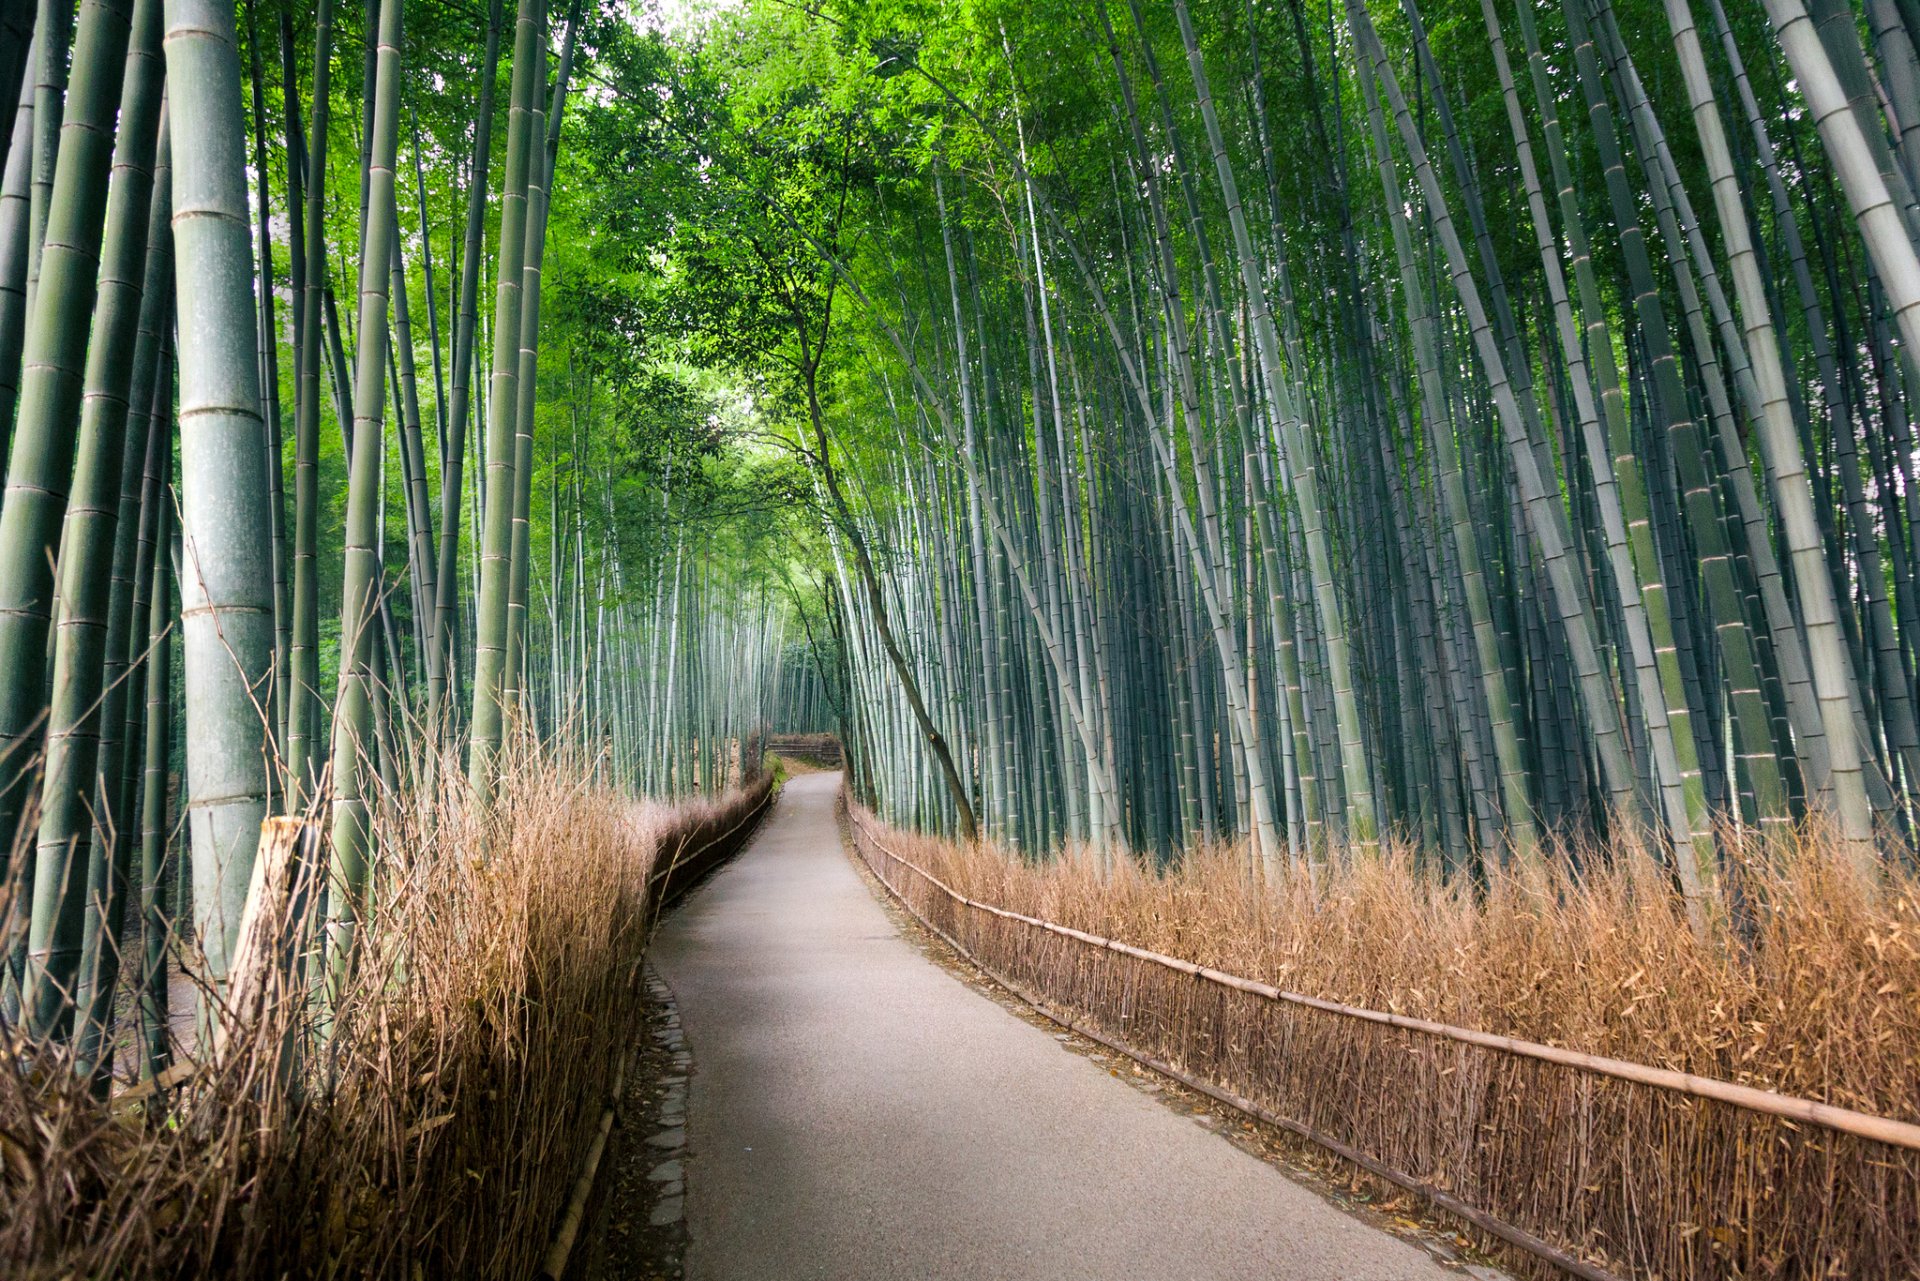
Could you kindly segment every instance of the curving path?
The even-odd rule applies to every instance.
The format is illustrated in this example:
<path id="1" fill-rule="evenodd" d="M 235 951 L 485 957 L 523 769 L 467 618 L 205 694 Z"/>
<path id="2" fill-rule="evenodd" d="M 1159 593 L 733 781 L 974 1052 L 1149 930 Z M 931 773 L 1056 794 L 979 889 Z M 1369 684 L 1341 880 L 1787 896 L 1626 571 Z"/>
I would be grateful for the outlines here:
<path id="1" fill-rule="evenodd" d="M 943 971 L 898 934 L 844 854 L 833 814 L 838 773 L 795 777 L 750 848 L 692 896 L 656 935 L 650 959 L 675 992 L 694 1065 L 689 1099 L 687 1275 L 694 1281 L 1125 1278 L 1408 1281 L 1462 1276 L 1406 1242 L 1366 1225 L 1144 1093 L 1120 1082 Z"/>

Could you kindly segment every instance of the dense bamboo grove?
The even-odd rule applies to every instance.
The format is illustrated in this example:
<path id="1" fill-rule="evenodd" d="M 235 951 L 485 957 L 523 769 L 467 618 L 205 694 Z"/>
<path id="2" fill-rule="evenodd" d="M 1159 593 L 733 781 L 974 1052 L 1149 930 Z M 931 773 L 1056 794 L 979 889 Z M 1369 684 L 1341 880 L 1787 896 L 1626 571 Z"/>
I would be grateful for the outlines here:
<path id="1" fill-rule="evenodd" d="M 17 679 L 0 696 L 13 902 L 6 998 L 38 1035 L 69 1036 L 78 1008 L 109 1007 L 128 920 L 183 927 L 222 975 L 264 814 L 312 811 L 328 830 L 330 944 L 343 965 L 372 869 L 371 811 L 441 751 L 457 752 L 483 808 L 510 733 L 588 745 L 613 780 L 662 794 L 723 786 L 769 715 L 846 738 L 857 784 L 890 812 L 1038 851 L 1069 841 L 1155 851 L 1242 833 L 1269 866 L 1406 835 L 1441 869 L 1648 834 L 1703 920 L 1717 897 L 1725 833 L 1824 817 L 1861 867 L 1908 842 L 1920 761 L 1913 630 L 1920 534 L 1908 389 L 1920 297 L 1916 44 L 1900 4 L 1727 7 L 1579 0 L 1553 5 L 1168 5 L 746 8 L 673 18 L 617 8 L 326 6 L 171 14 L 161 3 L 54 7 L 2 31 L 0 100 L 18 101 L 0 199 L 0 381 L 8 382 L 0 660 Z M 174 851 L 193 869 L 170 902 L 163 869 Z"/>
<path id="2" fill-rule="evenodd" d="M 248 903 L 282 891 L 307 943 L 275 955 L 300 1031 L 256 1055 L 277 1074 L 322 1063 L 371 958 L 394 956 L 381 917 L 417 843 L 456 842 L 462 865 L 509 864 L 522 774 L 569 761 L 593 795 L 711 796 L 754 776 L 766 730 L 836 733 L 858 795 L 891 821 L 1034 857 L 1082 845 L 1105 867 L 1225 844 L 1316 909 L 1315 885 L 1361 885 L 1381 849 L 1427 893 L 1472 898 L 1510 872 L 1559 888 L 1650 849 L 1671 900 L 1631 896 L 1729 967 L 1769 925 L 1739 867 L 1757 849 L 1836 859 L 1865 902 L 1899 884 L 1920 817 L 1920 355 L 1920 11 L 1911 0 L 1073 0 L 752 0 L 708 6 L 544 0 L 0 0 L 0 422 L 0 1017 L 16 1056 L 82 1096 L 215 1054 Z M 260 845 L 272 817 L 298 816 L 300 839 Z"/>
<path id="3" fill-rule="evenodd" d="M 1305 5 L 1111 1 L 1089 6 L 752 6 L 723 18 L 653 93 L 625 85 L 631 127 L 699 159 L 706 224 L 673 239 L 736 317 L 767 330 L 754 353 L 791 397 L 831 515 L 837 662 L 864 786 L 889 813 L 1041 850 L 1067 840 L 1164 852 L 1203 838 L 1245 833 L 1269 866 L 1408 835 L 1441 870 L 1642 832 L 1666 850 L 1676 887 L 1710 916 L 1729 831 L 1773 831 L 1821 815 L 1861 868 L 1909 841 L 1920 770 L 1915 678 L 1916 453 L 1907 392 L 1916 367 L 1916 36 L 1911 12 L 1890 0 L 1725 6 L 1711 0 Z M 631 146 L 602 148 L 632 181 L 655 172 Z"/>
<path id="4" fill-rule="evenodd" d="M 568 161 L 575 92 L 608 43 L 633 42 L 628 12 L 526 1 L 478 15 L 451 3 L 293 4 L 93 0 L 8 9 L 0 27 L 0 101 L 19 104 L 0 164 L 0 349 L 8 475 L 0 512 L 0 937 L 0 1019 L 93 1079 L 160 1073 L 174 1054 L 204 1061 L 251 892 L 265 817 L 304 815 L 316 836 L 297 848 L 316 942 L 287 961 L 325 1009 L 353 988 L 364 914 L 390 874 L 391 806 L 488 813 L 504 766 L 558 752 L 606 787 L 661 798 L 718 793 L 755 775 L 764 723 L 784 698 L 818 721 L 821 691 L 788 633 L 794 601 L 770 548 L 782 460 L 745 446 L 759 418 L 736 378 L 683 361 L 679 344 L 639 330 L 641 282 L 595 244 L 591 174 Z M 170 1028 L 169 1006 L 198 992 L 201 1017 Z"/>

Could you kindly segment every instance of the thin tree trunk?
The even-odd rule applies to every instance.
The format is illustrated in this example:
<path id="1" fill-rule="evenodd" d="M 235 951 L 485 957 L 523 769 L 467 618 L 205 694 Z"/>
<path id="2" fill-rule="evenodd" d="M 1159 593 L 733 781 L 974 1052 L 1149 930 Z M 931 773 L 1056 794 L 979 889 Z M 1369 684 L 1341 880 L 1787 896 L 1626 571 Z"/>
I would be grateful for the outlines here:
<path id="1" fill-rule="evenodd" d="M 507 661 L 515 484 L 517 387 L 529 175 L 538 159 L 540 140 L 533 132 L 533 116 L 544 89 L 544 8 L 540 0 L 519 0 L 510 99 L 506 174 L 502 193 L 490 389 L 488 397 L 484 527 L 476 627 L 475 677 L 468 778 L 483 807 L 490 803 L 506 711 Z"/>
<path id="2" fill-rule="evenodd" d="M 47 651 L 55 585 L 54 566 L 74 469 L 88 339 L 95 297 L 116 119 L 125 67 L 132 0 L 89 0 L 81 12 L 74 52 L 70 109 L 59 135 L 60 159 L 39 288 L 30 297 L 23 386 L 0 520 L 0 670 L 9 674 L 0 684 L 0 844 L 11 845 L 32 790 L 29 779 L 45 730 Z M 63 999 L 49 992 L 48 1017 L 58 1017 Z"/>
<path id="3" fill-rule="evenodd" d="M 66 1032 L 78 993 L 89 1020 L 82 1034 L 82 1061 L 88 1063 L 102 1038 L 117 969 L 119 920 L 124 902 L 125 843 L 117 837 L 125 817 L 117 811 L 120 761 L 100 759 L 113 563 L 126 451 L 129 385 L 134 365 L 125 354 L 136 347 L 148 261 L 147 244 L 163 74 L 160 56 L 161 0 L 137 0 L 133 13 L 104 233 L 105 255 L 99 265 L 94 316 L 80 411 L 76 474 L 65 517 L 60 562 L 60 617 L 55 639 L 29 947 L 29 1028 L 42 1036 Z M 80 969 L 83 947 L 96 965 Z M 96 807 L 96 774 L 103 782 Z"/>
<path id="4" fill-rule="evenodd" d="M 311 140 L 304 186 L 304 254 L 297 378 L 295 440 L 292 622 L 285 759 L 287 805 L 294 812 L 311 805 L 318 791 L 321 702 L 319 664 L 318 531 L 320 497 L 318 484 L 324 302 L 327 280 L 325 249 L 325 180 L 330 118 L 333 0 L 318 0 L 315 19 Z"/>
<path id="5" fill-rule="evenodd" d="M 362 239 L 358 305 L 353 431 L 342 595 L 340 688 L 332 738 L 332 865 L 327 922 L 331 990 L 337 995 L 348 972 L 363 911 L 372 851 L 369 766 L 376 762 L 375 684 L 380 680 L 374 652 L 382 585 L 380 528 L 388 362 L 388 307 L 397 229 L 395 186 L 400 101 L 403 0 L 381 0 L 372 134 L 368 156 L 367 218 Z"/>
<path id="6" fill-rule="evenodd" d="M 445 733 L 448 707 L 447 691 L 454 665 L 453 638 L 459 576 L 458 555 L 462 492 L 479 283 L 490 159 L 494 93 L 497 80 L 502 0 L 491 0 L 469 177 L 467 211 L 454 325 L 452 384 L 446 422 L 445 451 L 441 468 L 440 539 L 435 580 L 434 645 L 438 653 L 437 663 L 429 669 L 428 722 L 434 733 Z"/>

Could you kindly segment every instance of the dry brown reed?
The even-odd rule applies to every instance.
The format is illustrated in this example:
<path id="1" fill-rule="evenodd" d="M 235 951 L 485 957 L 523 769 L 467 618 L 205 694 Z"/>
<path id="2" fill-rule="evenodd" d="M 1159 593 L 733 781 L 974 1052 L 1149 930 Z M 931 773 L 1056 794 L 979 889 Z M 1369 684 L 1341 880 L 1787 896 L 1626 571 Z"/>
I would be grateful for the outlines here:
<path id="1" fill-rule="evenodd" d="M 1920 1120 L 1920 881 L 1899 868 L 1864 886 L 1819 834 L 1741 845 L 1735 870 L 1745 909 L 1696 934 L 1661 872 L 1637 851 L 1584 860 L 1585 875 L 1540 866 L 1495 873 L 1485 885 L 1438 884 L 1404 848 L 1335 862 L 1319 876 L 1253 877 L 1245 847 L 1205 846 L 1161 874 L 1124 859 L 1108 869 L 1082 852 L 1043 863 L 886 829 L 877 841 L 853 826 L 864 859 L 918 913 L 996 971 L 1104 1035 L 1293 1120 L 1571 1253 L 1638 1278 L 1920 1276 L 1920 1153 L 1695 1098 L 1250 995 L 956 904 L 899 862 L 910 859 L 969 898 L 1319 998 L 1722 1079 L 1908 1121 Z"/>
<path id="2" fill-rule="evenodd" d="M 497 806 L 483 827 L 450 777 L 383 804 L 375 824 L 382 857 L 352 978 L 321 1024 L 320 1002 L 304 999 L 276 1004 L 215 1062 L 201 1062 L 180 1087 L 140 1101 L 99 1102 L 55 1051 L 0 1054 L 0 1274 L 9 1278 L 102 1277 L 526 1278 L 537 1270 L 640 1009 L 636 976 L 661 884 L 658 873 L 684 846 L 733 826 L 759 803 L 770 780 L 678 806 L 635 804 L 592 782 L 580 762 L 522 753 L 505 772 Z"/>

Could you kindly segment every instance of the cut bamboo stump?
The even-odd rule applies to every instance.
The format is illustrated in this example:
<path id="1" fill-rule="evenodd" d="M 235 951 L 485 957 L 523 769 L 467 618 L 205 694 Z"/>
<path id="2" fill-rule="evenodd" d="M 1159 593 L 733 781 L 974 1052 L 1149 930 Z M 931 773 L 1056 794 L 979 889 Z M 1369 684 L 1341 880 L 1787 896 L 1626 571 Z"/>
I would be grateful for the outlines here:
<path id="1" fill-rule="evenodd" d="M 228 1044 L 266 1018 L 285 1000 L 301 998 L 300 970 L 309 924 L 306 908 L 315 869 L 318 843 L 317 827 L 297 817 L 278 816 L 265 819 L 236 945 L 228 972 L 226 998 L 215 1033 L 214 1058 L 221 1059 Z"/>

